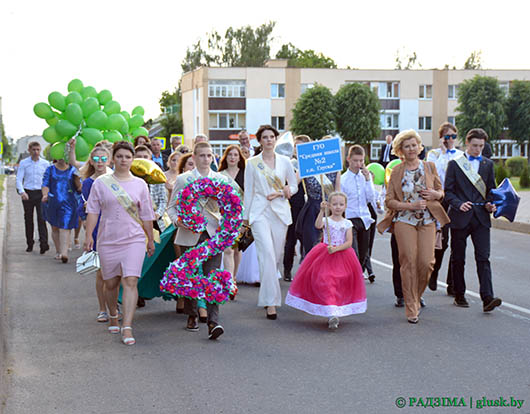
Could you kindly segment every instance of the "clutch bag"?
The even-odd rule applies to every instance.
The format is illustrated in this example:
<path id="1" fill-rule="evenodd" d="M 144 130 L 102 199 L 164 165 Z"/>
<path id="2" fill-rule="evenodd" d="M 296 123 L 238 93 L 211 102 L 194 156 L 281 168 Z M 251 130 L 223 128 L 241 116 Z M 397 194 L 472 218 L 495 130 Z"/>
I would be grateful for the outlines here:
<path id="1" fill-rule="evenodd" d="M 98 252 L 94 251 L 85 252 L 77 259 L 76 264 L 76 272 L 82 275 L 88 274 L 96 271 L 100 269 L 100 260 Z"/>
<path id="2" fill-rule="evenodd" d="M 246 229 L 242 234 L 238 241 L 238 250 L 241 251 L 245 251 L 250 245 L 254 240 L 254 238 L 251 230 L 250 227 L 246 227 Z"/>

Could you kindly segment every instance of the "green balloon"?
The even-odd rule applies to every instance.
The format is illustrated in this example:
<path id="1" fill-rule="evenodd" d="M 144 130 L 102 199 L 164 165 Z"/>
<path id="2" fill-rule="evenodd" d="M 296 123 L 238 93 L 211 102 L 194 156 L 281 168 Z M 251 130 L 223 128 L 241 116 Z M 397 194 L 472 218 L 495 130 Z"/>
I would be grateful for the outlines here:
<path id="1" fill-rule="evenodd" d="M 85 99 L 91 97 L 97 98 L 98 95 L 96 90 L 95 88 L 91 86 L 87 86 L 82 89 L 80 93 L 84 100 Z"/>
<path id="2" fill-rule="evenodd" d="M 129 126 L 127 122 L 124 122 L 123 126 L 119 129 L 119 132 L 124 136 L 126 136 L 129 132 Z"/>
<path id="3" fill-rule="evenodd" d="M 81 134 L 83 138 L 88 144 L 92 146 L 103 139 L 103 135 L 101 131 L 97 129 L 93 128 L 84 128 L 81 132 Z"/>
<path id="4" fill-rule="evenodd" d="M 114 130 L 112 131 L 106 131 L 103 133 L 104 139 L 108 140 L 108 141 L 113 143 L 116 142 L 121 141 L 123 140 L 123 136 L 120 133 L 120 132 Z"/>
<path id="5" fill-rule="evenodd" d="M 139 115 L 144 116 L 145 112 L 144 113 L 144 108 L 141 106 L 136 106 L 132 111 L 132 115 Z"/>
<path id="6" fill-rule="evenodd" d="M 54 143 L 58 141 L 60 138 L 54 126 L 50 126 L 44 130 L 42 135 L 45 140 L 50 143 Z"/>
<path id="7" fill-rule="evenodd" d="M 71 103 L 67 105 L 65 112 L 66 119 L 74 125 L 80 125 L 83 120 L 83 112 L 80 105 L 76 103 Z"/>
<path id="8" fill-rule="evenodd" d="M 126 121 L 124 117 L 120 114 L 113 114 L 108 117 L 106 124 L 106 129 L 109 130 L 119 130 L 122 128 L 123 124 L 126 124 Z"/>
<path id="9" fill-rule="evenodd" d="M 76 157 L 79 161 L 80 160 L 85 157 L 90 153 L 90 146 L 84 138 L 80 136 L 79 135 L 76 139 L 75 150 Z"/>
<path id="10" fill-rule="evenodd" d="M 69 92 L 73 92 L 74 91 L 79 93 L 81 92 L 83 88 L 83 84 L 81 80 L 77 79 L 72 79 L 74 80 L 70 81 L 67 88 Z"/>
<path id="11" fill-rule="evenodd" d="M 55 127 L 59 137 L 65 138 L 70 138 L 76 133 L 78 128 L 70 122 L 67 120 L 59 120 Z"/>
<path id="12" fill-rule="evenodd" d="M 54 113 L 49 105 L 45 103 L 42 102 L 40 103 L 35 104 L 33 109 L 35 114 L 36 115 L 40 118 L 45 119 L 50 119 L 54 117 Z"/>
<path id="13" fill-rule="evenodd" d="M 137 115 L 132 116 L 128 121 L 129 126 L 131 130 L 135 129 L 136 128 L 141 127 L 144 123 L 143 117 L 141 115 L 137 114 Z"/>
<path id="14" fill-rule="evenodd" d="M 402 162 L 401 159 L 398 158 L 391 161 L 387 164 L 386 168 L 391 169 L 398 165 Z"/>
<path id="15" fill-rule="evenodd" d="M 142 127 L 138 127 L 138 128 L 133 129 L 131 133 L 134 139 L 135 138 L 140 135 L 147 136 L 148 136 L 148 131 L 146 128 Z"/>
<path id="16" fill-rule="evenodd" d="M 60 93 L 55 91 L 48 95 L 48 101 L 52 107 L 60 111 L 64 111 L 66 107 L 66 100 L 64 96 Z"/>
<path id="17" fill-rule="evenodd" d="M 67 145 L 63 142 L 56 142 L 51 146 L 50 153 L 51 157 L 56 160 L 65 159 L 65 145 Z"/>
<path id="18" fill-rule="evenodd" d="M 112 95 L 110 91 L 105 89 L 106 90 L 101 90 L 97 96 L 98 100 L 101 105 L 105 105 L 106 104 L 112 100 Z"/>
<path id="19" fill-rule="evenodd" d="M 55 126 L 59 120 L 58 116 L 54 114 L 54 117 L 49 119 L 46 119 L 46 123 L 51 126 Z"/>
<path id="20" fill-rule="evenodd" d="M 91 128 L 95 128 L 100 130 L 104 130 L 106 126 L 107 117 L 106 113 L 100 110 L 98 110 L 93 113 L 87 118 L 87 126 Z"/>
<path id="21" fill-rule="evenodd" d="M 105 104 L 103 111 L 108 115 L 116 114 L 120 113 L 121 109 L 121 107 L 119 103 L 115 101 L 112 100 Z"/>
<path id="22" fill-rule="evenodd" d="M 75 91 L 73 91 L 68 94 L 66 98 L 66 104 L 75 103 L 79 105 L 83 102 L 83 99 L 80 93 Z"/>
<path id="23" fill-rule="evenodd" d="M 366 168 L 374 174 L 374 181 L 373 179 L 374 184 L 378 185 L 382 185 L 384 182 L 385 170 L 383 166 L 381 164 L 377 163 L 370 163 Z"/>
<path id="24" fill-rule="evenodd" d="M 124 117 L 127 122 L 129 121 L 130 117 L 129 113 L 126 111 L 121 111 L 121 115 Z"/>
<path id="25" fill-rule="evenodd" d="M 97 99 L 93 97 L 88 97 L 82 102 L 81 107 L 83 114 L 84 118 L 88 118 L 91 114 L 100 109 L 100 107 L 99 103 Z"/>

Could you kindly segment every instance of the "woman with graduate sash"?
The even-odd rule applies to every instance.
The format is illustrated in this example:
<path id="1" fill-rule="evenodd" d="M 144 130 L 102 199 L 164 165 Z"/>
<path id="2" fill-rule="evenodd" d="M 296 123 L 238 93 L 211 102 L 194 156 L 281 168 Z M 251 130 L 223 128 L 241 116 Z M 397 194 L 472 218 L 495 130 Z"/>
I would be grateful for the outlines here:
<path id="1" fill-rule="evenodd" d="M 259 293 L 258 306 L 266 307 L 266 315 L 268 319 L 276 319 L 276 306 L 281 306 L 281 291 L 277 275 L 280 264 L 280 259 L 284 250 L 287 228 L 292 222 L 290 207 L 288 200 L 298 189 L 296 174 L 288 157 L 276 154 L 274 150 L 277 138 L 279 134 L 275 128 L 269 125 L 262 125 L 255 135 L 262 148 L 262 153 L 248 160 L 245 170 L 244 218 L 250 226 L 255 240 L 258 257 L 261 284 Z"/>

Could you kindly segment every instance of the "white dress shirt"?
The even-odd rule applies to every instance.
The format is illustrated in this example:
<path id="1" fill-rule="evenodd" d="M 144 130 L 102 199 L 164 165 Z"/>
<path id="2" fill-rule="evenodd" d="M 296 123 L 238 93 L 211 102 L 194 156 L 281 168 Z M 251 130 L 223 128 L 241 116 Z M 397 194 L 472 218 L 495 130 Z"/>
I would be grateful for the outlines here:
<path id="1" fill-rule="evenodd" d="M 480 161 L 478 160 L 469 160 L 470 155 L 466 152 L 466 154 L 465 154 L 469 161 L 472 167 L 477 174 L 480 166 Z"/>
<path id="2" fill-rule="evenodd" d="M 391 144 L 387 144 L 385 147 L 384 157 L 383 158 L 383 162 L 389 162 L 390 160 L 390 156 Z"/>
<path id="3" fill-rule="evenodd" d="M 345 193 L 347 197 L 347 205 L 345 213 L 347 219 L 356 218 L 360 218 L 363 222 L 367 230 L 374 221 L 371 217 L 368 207 L 368 203 L 374 202 L 374 197 L 375 193 L 371 177 L 367 181 L 361 172 L 354 173 L 349 169 L 341 176 L 341 191 Z"/>
<path id="4" fill-rule="evenodd" d="M 41 190 L 43 177 L 46 170 L 50 164 L 47 160 L 40 158 L 36 161 L 33 161 L 31 157 L 27 157 L 20 162 L 16 178 L 16 187 L 19 194 L 23 194 L 24 189 L 31 190 Z"/>
<path id="5" fill-rule="evenodd" d="M 444 186 L 445 176 L 447 168 L 449 161 L 454 159 L 463 154 L 463 151 L 455 148 L 453 150 L 449 150 L 444 153 L 442 153 L 441 149 L 437 148 L 432 150 L 428 152 L 426 161 L 430 162 L 434 162 L 443 187 Z"/>

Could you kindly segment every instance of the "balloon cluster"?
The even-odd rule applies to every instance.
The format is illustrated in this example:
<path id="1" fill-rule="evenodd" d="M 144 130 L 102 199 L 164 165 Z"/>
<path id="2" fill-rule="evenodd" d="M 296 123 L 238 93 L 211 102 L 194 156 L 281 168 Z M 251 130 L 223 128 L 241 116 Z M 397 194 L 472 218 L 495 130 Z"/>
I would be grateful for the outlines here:
<path id="1" fill-rule="evenodd" d="M 84 86 L 81 80 L 75 79 L 70 81 L 67 88 L 69 93 L 65 96 L 57 91 L 51 92 L 48 97 L 48 103 L 37 103 L 34 107 L 34 113 L 40 118 L 45 119 L 49 126 L 43 131 L 43 138 L 52 145 L 50 153 L 54 159 L 65 159 L 66 144 L 72 137 L 76 138 L 75 150 L 77 160 L 86 161 L 90 152 L 95 144 L 103 139 L 112 142 L 125 140 L 132 141 L 136 136 L 143 135 L 148 136 L 148 130 L 142 126 L 144 122 L 144 109 L 140 106 L 135 107 L 130 114 L 126 111 L 122 111 L 119 103 L 113 99 L 111 92 L 105 89 L 98 93 L 93 86 Z"/>
<path id="2" fill-rule="evenodd" d="M 368 171 L 372 172 L 374 176 L 374 181 L 373 179 L 374 184 L 379 185 L 383 185 L 388 186 L 392 170 L 397 165 L 401 163 L 401 159 L 394 159 L 387 164 L 386 169 L 380 164 L 375 162 L 368 165 L 367 166 Z"/>

